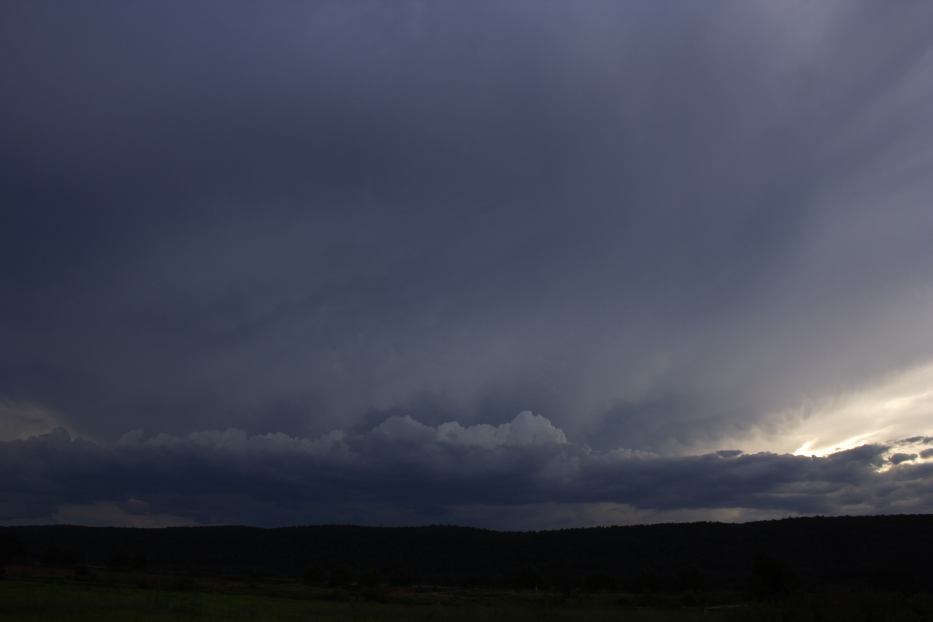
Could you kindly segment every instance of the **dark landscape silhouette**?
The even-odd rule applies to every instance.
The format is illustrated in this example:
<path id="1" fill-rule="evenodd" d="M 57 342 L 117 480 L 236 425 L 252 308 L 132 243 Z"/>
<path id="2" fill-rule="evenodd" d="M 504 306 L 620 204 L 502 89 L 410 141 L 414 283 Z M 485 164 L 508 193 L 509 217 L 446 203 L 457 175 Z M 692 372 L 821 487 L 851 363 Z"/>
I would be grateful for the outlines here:
<path id="1" fill-rule="evenodd" d="M 916 592 L 933 588 L 933 569 L 928 552 L 933 549 L 933 515 L 799 518 L 738 524 L 702 523 L 609 527 L 530 532 L 505 532 L 450 526 L 397 528 L 346 526 L 313 526 L 267 529 L 237 526 L 157 528 L 153 529 L 64 526 L 9 527 L 0 529 L 0 549 L 4 563 L 236 577 L 282 577 L 331 586 L 426 585 L 567 591 L 622 591 L 639 593 L 742 592 L 757 595 L 779 595 L 792 591 L 841 587 Z"/>

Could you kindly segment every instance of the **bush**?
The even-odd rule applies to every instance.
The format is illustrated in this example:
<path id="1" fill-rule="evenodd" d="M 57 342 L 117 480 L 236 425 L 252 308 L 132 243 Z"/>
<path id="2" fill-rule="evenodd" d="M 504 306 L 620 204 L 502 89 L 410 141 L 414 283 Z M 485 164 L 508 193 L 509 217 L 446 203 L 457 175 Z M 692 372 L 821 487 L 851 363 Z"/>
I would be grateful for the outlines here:
<path id="1" fill-rule="evenodd" d="M 750 587 L 750 591 L 755 598 L 762 599 L 771 599 L 784 596 L 797 588 L 799 582 L 793 570 L 783 561 L 763 555 L 759 555 L 754 559 Z"/>

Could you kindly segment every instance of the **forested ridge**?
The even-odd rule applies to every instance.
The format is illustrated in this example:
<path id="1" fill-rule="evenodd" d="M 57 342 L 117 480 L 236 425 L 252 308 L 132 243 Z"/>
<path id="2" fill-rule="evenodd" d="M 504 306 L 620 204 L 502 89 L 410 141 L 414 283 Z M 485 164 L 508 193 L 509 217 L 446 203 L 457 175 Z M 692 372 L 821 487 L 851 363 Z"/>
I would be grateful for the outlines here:
<path id="1" fill-rule="evenodd" d="M 268 529 L 237 526 L 183 527 L 156 529 L 62 526 L 0 527 L 0 563 L 135 570 L 206 575 L 284 577 L 329 585 L 412 584 L 509 587 L 518 589 L 670 591 L 747 590 L 770 592 L 841 586 L 927 592 L 933 584 L 933 568 L 929 551 L 933 550 L 933 515 L 798 518 L 738 524 L 712 523 L 668 524 L 572 529 L 532 532 L 506 532 L 451 526 L 406 527 L 306 526 Z"/>

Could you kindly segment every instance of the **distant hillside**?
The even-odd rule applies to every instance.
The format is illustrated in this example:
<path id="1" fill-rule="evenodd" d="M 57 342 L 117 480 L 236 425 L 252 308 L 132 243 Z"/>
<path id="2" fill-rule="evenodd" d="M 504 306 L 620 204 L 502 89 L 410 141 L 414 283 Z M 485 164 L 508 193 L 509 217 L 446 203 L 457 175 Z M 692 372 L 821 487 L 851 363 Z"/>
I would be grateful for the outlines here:
<path id="1" fill-rule="evenodd" d="M 287 576 L 325 584 L 363 584 L 372 583 L 505 586 L 518 588 L 656 591 L 747 590 L 781 591 L 842 585 L 911 591 L 933 588 L 933 515 L 865 517 L 803 518 L 740 524 L 702 523 L 574 529 L 537 532 L 503 532 L 448 526 L 389 528 L 342 526 L 315 526 L 266 529 L 243 527 L 187 527 L 156 529 L 100 528 L 61 526 L 0 528 L 0 562 L 74 566 L 79 565 L 216 575 Z"/>

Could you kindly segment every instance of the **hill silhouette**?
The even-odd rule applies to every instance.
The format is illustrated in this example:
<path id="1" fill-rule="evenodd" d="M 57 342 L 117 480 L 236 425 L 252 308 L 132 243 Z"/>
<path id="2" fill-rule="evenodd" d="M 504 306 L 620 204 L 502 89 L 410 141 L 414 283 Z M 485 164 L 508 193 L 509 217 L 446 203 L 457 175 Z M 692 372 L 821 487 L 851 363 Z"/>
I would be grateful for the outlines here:
<path id="1" fill-rule="evenodd" d="M 233 526 L 148 529 L 62 526 L 0 527 L 0 563 L 101 567 L 154 572 L 238 576 L 290 577 L 329 585 L 408 584 L 508 587 L 522 589 L 665 591 L 751 590 L 768 595 L 799 589 L 842 587 L 926 592 L 933 584 L 933 566 L 928 557 L 933 541 L 933 515 L 904 515 L 900 516 L 799 518 L 738 524 L 708 523 L 670 524 L 573 529 L 533 532 L 506 532 L 451 526 L 408 527 L 310 526 L 267 529 Z"/>

